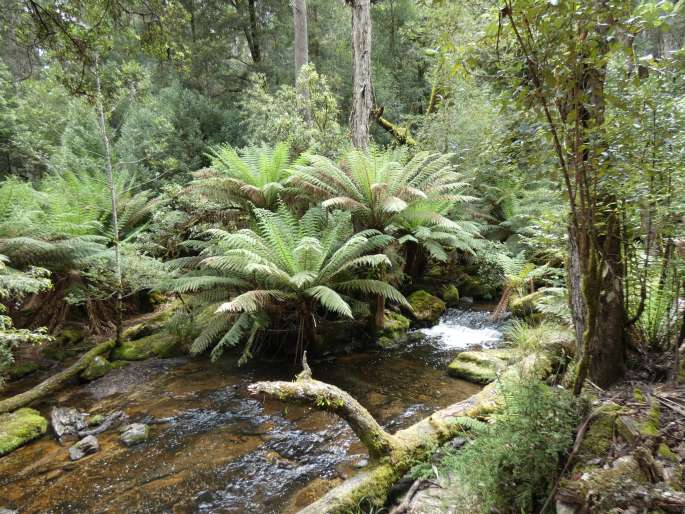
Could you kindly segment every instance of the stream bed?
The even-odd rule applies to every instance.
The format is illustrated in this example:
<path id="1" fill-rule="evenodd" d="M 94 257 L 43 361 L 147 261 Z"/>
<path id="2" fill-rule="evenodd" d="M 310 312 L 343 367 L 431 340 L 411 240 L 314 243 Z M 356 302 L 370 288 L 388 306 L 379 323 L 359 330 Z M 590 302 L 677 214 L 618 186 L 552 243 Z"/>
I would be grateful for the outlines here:
<path id="1" fill-rule="evenodd" d="M 180 358 L 135 362 L 88 384 L 70 386 L 37 407 L 48 417 L 52 406 L 76 407 L 90 413 L 105 413 L 117 409 L 125 411 L 132 421 L 157 422 L 151 425 L 151 436 L 145 443 L 128 448 L 120 444 L 118 431 L 114 430 L 98 435 L 101 451 L 78 462 L 69 462 L 68 446 L 61 446 L 51 433 L 0 459 L 0 507 L 15 509 L 20 513 L 292 513 L 305 506 L 367 464 L 366 451 L 346 424 L 334 415 L 272 401 L 262 402 L 248 395 L 246 385 L 259 380 L 291 380 L 299 370 L 289 363 L 260 361 L 238 368 L 231 358 L 214 364 L 202 359 Z M 339 386 L 357 398 L 388 431 L 406 427 L 434 411 L 476 393 L 481 387 L 448 377 L 445 368 L 454 355 L 468 346 L 495 344 L 501 336 L 484 312 L 449 310 L 437 326 L 413 332 L 407 345 L 395 351 L 361 353 L 310 362 L 315 378 Z"/>

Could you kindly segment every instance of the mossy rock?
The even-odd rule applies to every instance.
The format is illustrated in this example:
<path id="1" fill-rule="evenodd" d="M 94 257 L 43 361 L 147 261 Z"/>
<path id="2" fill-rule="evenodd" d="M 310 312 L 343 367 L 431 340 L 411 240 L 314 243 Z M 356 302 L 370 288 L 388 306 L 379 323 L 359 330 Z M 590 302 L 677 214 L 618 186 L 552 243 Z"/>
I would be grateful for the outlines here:
<path id="1" fill-rule="evenodd" d="M 111 362 L 111 368 L 114 369 L 118 369 L 126 367 L 130 365 L 132 361 L 120 360 L 115 360 Z"/>
<path id="2" fill-rule="evenodd" d="M 5 455 L 28 442 L 42 435 L 46 432 L 48 425 L 47 420 L 36 410 L 29 408 L 21 408 L 14 412 L 0 415 L 0 456 Z"/>
<path id="3" fill-rule="evenodd" d="M 112 369 L 112 365 L 107 359 L 100 355 L 97 355 L 91 362 L 88 366 L 80 375 L 81 379 L 88 381 L 92 381 L 105 375 Z"/>
<path id="4" fill-rule="evenodd" d="M 455 285 L 451 284 L 450 285 L 444 286 L 441 291 L 441 297 L 448 307 L 455 307 L 459 305 L 460 299 L 459 289 Z"/>
<path id="5" fill-rule="evenodd" d="M 167 358 L 177 356 L 182 353 L 179 347 L 179 342 L 176 337 L 165 332 L 160 332 L 132 341 L 123 341 L 121 345 L 115 348 L 112 352 L 111 356 L 112 360 L 134 361 L 147 359 L 152 357 Z"/>
<path id="6" fill-rule="evenodd" d="M 605 458 L 613 443 L 617 420 L 622 411 L 620 406 L 612 402 L 608 402 L 601 406 L 598 412 L 590 423 L 577 453 L 577 458 L 578 466 L 582 467 L 588 461 L 599 458 Z"/>
<path id="7" fill-rule="evenodd" d="M 6 372 L 8 377 L 12 380 L 16 380 L 28 375 L 38 370 L 40 366 L 34 362 L 22 362 L 20 363 L 16 363 L 9 367 Z"/>
<path id="8" fill-rule="evenodd" d="M 651 405 L 646 417 L 640 425 L 640 432 L 643 436 L 652 437 L 658 437 L 660 434 L 660 418 L 661 414 L 659 402 L 653 397 Z"/>
<path id="9" fill-rule="evenodd" d="M 57 335 L 56 340 L 60 345 L 65 346 L 71 346 L 79 343 L 84 340 L 87 334 L 84 330 L 77 328 L 65 328 Z"/>
<path id="10" fill-rule="evenodd" d="M 524 296 L 512 298 L 509 302 L 509 309 L 513 316 L 521 318 L 527 318 L 537 313 L 537 302 L 544 296 L 544 292 L 542 289 Z"/>
<path id="11" fill-rule="evenodd" d="M 492 292 L 487 288 L 475 277 L 464 272 L 460 272 L 457 276 L 455 281 L 455 285 L 458 289 L 462 297 L 468 297 L 484 299 L 488 299 L 492 296 Z"/>
<path id="12" fill-rule="evenodd" d="M 404 316 L 396 312 L 390 310 L 386 310 L 384 320 L 384 328 L 380 331 L 376 340 L 376 343 L 383 348 L 390 348 L 405 340 L 406 336 L 411 324 L 410 320 Z"/>
<path id="13" fill-rule="evenodd" d="M 419 290 L 412 293 L 407 299 L 413 310 L 413 314 L 417 321 L 424 323 L 435 323 L 445 311 L 446 307 L 445 303 L 439 298 L 430 294 L 424 290 Z"/>
<path id="14" fill-rule="evenodd" d="M 448 374 L 453 377 L 479 384 L 487 384 L 494 381 L 497 377 L 497 373 L 502 370 L 508 365 L 518 360 L 515 352 L 511 350 L 495 349 L 497 350 L 468 351 L 460 353 L 448 366 Z"/>
<path id="15" fill-rule="evenodd" d="M 658 456 L 666 460 L 678 463 L 680 459 L 678 455 L 674 452 L 671 449 L 665 442 L 661 442 L 658 447 L 657 452 Z"/>

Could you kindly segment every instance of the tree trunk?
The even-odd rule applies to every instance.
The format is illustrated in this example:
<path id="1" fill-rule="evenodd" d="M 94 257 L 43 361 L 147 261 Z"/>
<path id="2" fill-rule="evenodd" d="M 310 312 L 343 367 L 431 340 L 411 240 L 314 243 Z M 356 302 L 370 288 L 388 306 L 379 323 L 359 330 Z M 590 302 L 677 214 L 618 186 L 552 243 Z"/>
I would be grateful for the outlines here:
<path id="1" fill-rule="evenodd" d="M 364 500 L 378 507 L 383 505 L 393 484 L 403 476 L 412 466 L 429 458 L 437 447 L 463 432 L 464 428 L 458 421 L 459 417 L 480 417 L 488 415 L 497 409 L 500 381 L 494 382 L 472 397 L 436 412 L 413 425 L 394 434 L 388 434 L 358 402 L 347 393 L 329 384 L 314 380 L 304 358 L 304 371 L 292 382 L 258 382 L 247 387 L 251 394 L 306 405 L 339 415 L 345 419 L 368 450 L 372 462 L 369 468 L 350 478 L 318 500 L 301 510 L 298 514 L 329 514 L 355 511 L 360 501 Z M 503 372 L 502 380 L 515 380 L 523 377 L 545 379 L 563 355 L 562 345 L 553 345 L 538 353 L 532 354 Z"/>
<path id="2" fill-rule="evenodd" d="M 111 350 L 115 345 L 114 340 L 108 340 L 96 346 L 82 356 L 72 365 L 66 369 L 50 377 L 26 392 L 21 393 L 7 399 L 0 401 L 0 414 L 16 410 L 44 397 L 62 387 L 66 382 L 75 377 L 88 367 L 95 357 Z"/>
<path id="3" fill-rule="evenodd" d="M 370 0 L 351 0 L 352 14 L 352 39 L 353 61 L 353 100 L 350 123 L 352 142 L 355 148 L 366 150 L 369 144 L 369 128 L 372 103 L 371 64 L 371 27 Z"/>
<path id="4" fill-rule="evenodd" d="M 311 113 L 309 112 L 308 99 L 309 95 L 307 85 L 300 77 L 301 68 L 309 62 L 308 41 L 307 6 L 306 0 L 292 0 L 294 32 L 294 47 L 295 77 L 297 92 L 301 106 L 301 114 L 308 124 L 311 119 Z"/>
<path id="5" fill-rule="evenodd" d="M 98 62 L 96 57 L 96 104 L 100 133 L 105 150 L 106 168 L 106 178 L 111 198 L 111 207 L 112 211 L 111 216 L 113 241 L 115 260 L 116 298 L 116 318 L 115 322 L 116 330 L 115 340 L 117 345 L 121 345 L 121 341 L 123 322 L 123 282 L 120 249 L 120 241 L 118 219 L 118 205 L 116 188 L 114 183 L 113 170 L 112 155 L 110 143 L 108 135 L 104 111 Z"/>

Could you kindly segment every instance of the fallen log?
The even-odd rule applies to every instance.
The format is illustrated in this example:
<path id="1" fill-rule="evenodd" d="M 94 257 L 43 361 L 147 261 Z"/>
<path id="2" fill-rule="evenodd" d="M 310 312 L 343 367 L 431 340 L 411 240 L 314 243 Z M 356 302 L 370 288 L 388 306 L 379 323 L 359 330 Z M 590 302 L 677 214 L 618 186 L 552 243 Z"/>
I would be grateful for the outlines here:
<path id="1" fill-rule="evenodd" d="M 26 406 L 35 401 L 42 398 L 58 389 L 69 380 L 75 377 L 88 367 L 94 358 L 112 349 L 115 345 L 115 340 L 108 340 L 94 347 L 83 355 L 73 364 L 64 370 L 53 375 L 29 390 L 6 399 L 0 401 L 0 414 L 13 411 L 19 408 Z"/>
<path id="2" fill-rule="evenodd" d="M 370 467 L 344 482 L 310 505 L 301 510 L 299 514 L 341 513 L 351 510 L 363 500 L 379 507 L 384 504 L 391 486 L 405 474 L 412 466 L 430 457 L 437 447 L 458 435 L 463 429 L 459 422 L 459 417 L 482 417 L 492 413 L 497 408 L 499 381 L 494 382 L 475 395 L 439 411 L 409 427 L 392 434 L 387 433 L 359 403 L 347 393 L 334 386 L 313 379 L 304 357 L 305 370 L 292 382 L 258 382 L 247 387 L 253 395 L 261 395 L 287 402 L 294 402 L 337 414 L 345 419 L 368 449 L 371 462 Z M 562 358 L 563 350 L 562 345 L 553 345 L 527 357 L 503 371 L 501 378 L 507 380 L 525 377 L 544 379 L 553 372 L 554 364 Z"/>

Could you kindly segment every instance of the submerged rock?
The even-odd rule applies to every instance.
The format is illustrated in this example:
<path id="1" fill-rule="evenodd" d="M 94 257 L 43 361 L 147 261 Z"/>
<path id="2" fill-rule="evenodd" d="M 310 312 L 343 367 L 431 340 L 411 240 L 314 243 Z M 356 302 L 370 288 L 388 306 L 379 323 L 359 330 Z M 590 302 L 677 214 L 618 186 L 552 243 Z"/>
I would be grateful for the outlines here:
<path id="1" fill-rule="evenodd" d="M 133 423 L 122 428 L 122 433 L 120 439 L 123 444 L 127 446 L 132 446 L 143 442 L 147 440 L 149 436 L 149 428 L 147 425 L 140 423 Z"/>
<path id="2" fill-rule="evenodd" d="M 468 351 L 460 353 L 448 366 L 448 374 L 456 378 L 460 378 L 467 381 L 479 384 L 486 384 L 495 380 L 498 372 L 517 360 L 517 354 L 514 350 L 498 349 L 474 351 Z"/>
<path id="3" fill-rule="evenodd" d="M 99 444 L 97 439 L 94 435 L 89 435 L 79 441 L 69 448 L 69 455 L 71 460 L 74 461 L 78 460 L 90 454 L 96 453 L 99 449 Z"/>
<path id="4" fill-rule="evenodd" d="M 420 290 L 412 293 L 407 299 L 411 306 L 414 312 L 414 316 L 417 321 L 425 323 L 433 323 L 437 321 L 444 312 L 446 308 L 445 302 L 424 290 Z"/>
<path id="5" fill-rule="evenodd" d="M 78 433 L 87 427 L 87 413 L 81 412 L 74 408 L 56 407 L 51 410 L 51 424 L 56 435 L 61 443 L 66 440 L 78 438 Z"/>
<path id="6" fill-rule="evenodd" d="M 105 375 L 112 369 L 112 365 L 107 359 L 100 355 L 99 355 L 94 358 L 86 369 L 81 373 L 80 377 L 87 381 L 91 381 L 101 377 Z"/>
<path id="7" fill-rule="evenodd" d="M 36 410 L 29 408 L 21 408 L 14 412 L 0 415 L 0 456 L 7 454 L 26 443 L 42 435 L 46 432 L 48 424 L 46 419 Z"/>

